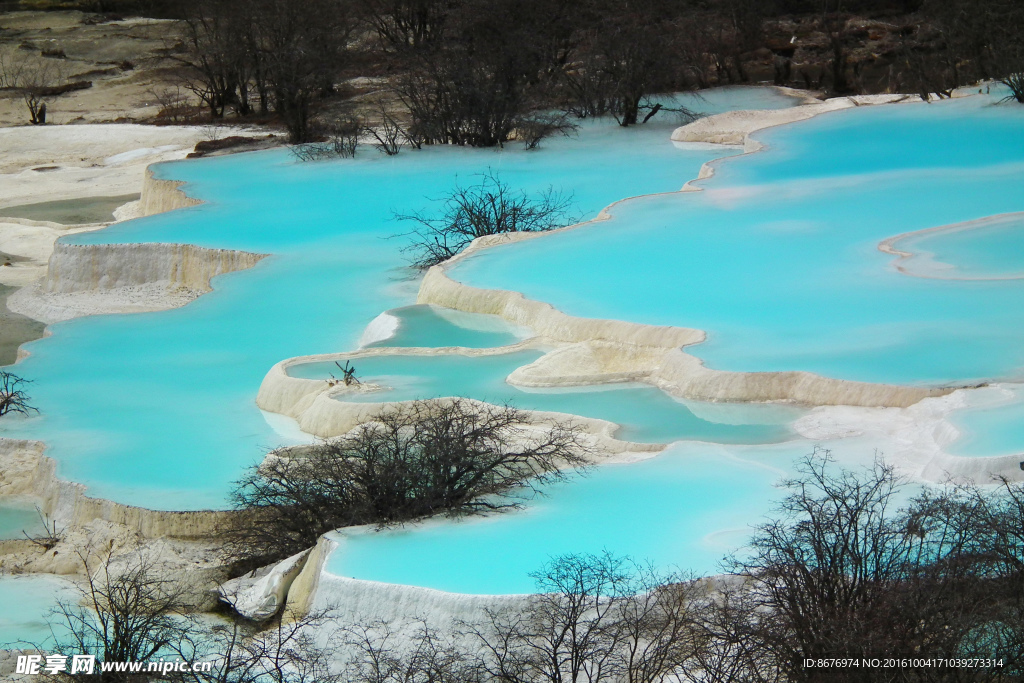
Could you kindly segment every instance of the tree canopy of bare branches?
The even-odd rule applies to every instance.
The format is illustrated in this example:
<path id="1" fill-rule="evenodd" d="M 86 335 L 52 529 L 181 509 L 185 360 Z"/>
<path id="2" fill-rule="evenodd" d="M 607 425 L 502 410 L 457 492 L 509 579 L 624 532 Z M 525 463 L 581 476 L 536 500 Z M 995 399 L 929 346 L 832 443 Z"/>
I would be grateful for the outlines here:
<path id="1" fill-rule="evenodd" d="M 879 462 L 867 472 L 839 470 L 826 452 L 805 459 L 798 477 L 786 483 L 790 493 L 770 521 L 759 526 L 748 553 L 734 561 L 733 569 L 746 580 L 720 607 L 730 610 L 727 619 L 719 609 L 720 642 L 731 641 L 736 649 L 742 636 L 743 678 L 752 680 L 821 681 L 891 680 L 871 671 L 823 671 L 801 666 L 805 658 L 941 657 L 1000 656 L 1012 668 L 962 671 L 905 668 L 898 681 L 994 681 L 1020 666 L 1020 646 L 1011 644 L 1022 635 L 1019 617 L 1021 572 L 1010 555 L 1020 556 L 1021 549 L 1001 532 L 1020 527 L 1019 486 L 997 491 L 977 488 L 928 491 L 902 505 L 907 496 L 903 483 L 890 467 Z"/>
<path id="2" fill-rule="evenodd" d="M 211 671 L 191 674 L 191 680 L 200 683 L 349 683 L 335 664 L 337 653 L 337 638 L 323 637 L 325 629 L 330 633 L 330 610 L 317 610 L 301 615 L 288 613 L 274 620 L 268 627 L 260 628 L 239 618 L 196 630 L 192 661 L 209 661 L 215 664 Z"/>
<path id="3" fill-rule="evenodd" d="M 482 404 L 463 399 L 444 401 L 416 401 L 385 410 L 372 422 L 366 423 L 340 438 L 318 444 L 301 457 L 287 458 L 271 456 L 240 481 L 233 495 L 236 507 L 246 511 L 232 537 L 239 554 L 264 561 L 286 557 L 313 545 L 321 534 L 340 527 L 367 523 L 393 524 L 441 513 L 456 514 L 501 510 L 519 505 L 518 497 L 538 493 L 545 484 L 566 477 L 566 469 L 586 468 L 586 449 L 575 426 L 565 423 L 538 430 L 529 428 L 526 414 L 511 407 Z"/>
<path id="4" fill-rule="evenodd" d="M 334 90 L 336 77 L 345 59 L 349 36 L 355 25 L 355 17 L 348 3 L 337 0 L 312 0 L 298 4 L 287 0 L 203 0 L 193 3 L 185 21 L 186 53 L 178 58 L 185 68 L 185 84 L 204 103 L 213 118 L 222 118 L 230 107 L 243 116 L 256 111 L 264 115 L 272 110 L 283 120 L 293 144 L 310 142 L 317 132 L 311 125 L 321 99 Z"/>
<path id="5" fill-rule="evenodd" d="M 659 574 L 651 568 L 607 552 L 599 554 L 567 555 L 555 558 L 534 574 L 539 593 L 528 598 L 525 605 L 488 611 L 489 624 L 472 629 L 482 650 L 481 666 L 490 679 L 514 683 L 626 681 L 630 683 L 659 683 L 685 671 L 699 643 L 690 607 L 701 588 L 676 576 Z"/>
<path id="6" fill-rule="evenodd" d="M 573 199 L 550 188 L 534 197 L 511 188 L 494 173 L 488 170 L 476 184 L 457 187 L 439 201 L 441 208 L 438 216 L 421 213 L 396 214 L 396 219 L 415 223 L 418 227 L 408 235 L 413 240 L 406 250 L 414 267 L 426 268 L 444 261 L 458 253 L 477 237 L 506 233 L 547 231 L 573 223 L 579 218 L 570 212 Z"/>
<path id="7" fill-rule="evenodd" d="M 63 673 L 63 677 L 69 680 L 96 681 L 103 683 L 141 683 L 150 679 L 152 675 L 121 671 L 100 672 L 98 666 L 102 662 L 144 662 L 191 651 L 190 631 L 193 626 L 186 617 L 182 599 L 183 589 L 179 584 L 160 578 L 146 558 L 139 558 L 124 566 L 116 566 L 109 560 L 97 568 L 89 567 L 83 558 L 87 580 L 76 600 L 59 599 L 49 621 L 58 652 L 68 655 L 93 655 L 98 663 L 95 673 Z"/>
<path id="8" fill-rule="evenodd" d="M 30 404 L 31 400 L 25 390 L 26 385 L 31 381 L 0 369 L 0 417 L 9 413 L 17 413 L 26 415 L 37 410 Z"/>

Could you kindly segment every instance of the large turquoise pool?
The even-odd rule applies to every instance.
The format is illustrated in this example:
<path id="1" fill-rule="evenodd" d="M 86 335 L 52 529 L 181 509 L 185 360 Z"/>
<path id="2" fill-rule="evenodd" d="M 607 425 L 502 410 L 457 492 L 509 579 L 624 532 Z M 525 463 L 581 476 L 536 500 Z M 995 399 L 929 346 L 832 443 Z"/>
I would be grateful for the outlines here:
<path id="1" fill-rule="evenodd" d="M 551 488 L 549 496 L 531 501 L 524 510 L 454 521 L 439 520 L 395 530 L 338 531 L 334 536 L 341 543 L 328 560 L 326 570 L 335 575 L 392 583 L 414 585 L 454 592 L 482 594 L 530 593 L 535 587 L 530 575 L 556 556 L 571 553 L 594 553 L 606 549 L 651 563 L 662 569 L 677 568 L 682 571 L 715 572 L 721 559 L 749 534 L 752 510 L 757 515 L 767 509 L 774 494 L 772 486 L 781 472 L 754 458 L 739 457 L 723 448 L 679 444 L 669 452 L 640 463 L 600 466 L 589 475 Z M 759 449 L 781 462 L 789 461 L 791 446 Z"/>
<path id="2" fill-rule="evenodd" d="M 652 124 L 625 130 L 609 122 L 587 122 L 576 139 L 555 139 L 536 151 L 433 148 L 385 159 L 368 147 L 355 160 L 299 164 L 284 150 L 162 164 L 158 176 L 185 180 L 187 192 L 207 202 L 200 206 L 119 224 L 100 232 L 74 236 L 76 243 L 183 242 L 273 254 L 253 269 L 216 279 L 213 292 L 181 309 L 157 313 L 89 317 L 51 326 L 52 336 L 26 346 L 32 355 L 18 367 L 19 373 L 34 381 L 31 393 L 42 414 L 25 421 L 10 420 L 2 427 L 7 435 L 45 440 L 62 477 L 87 484 L 90 495 L 153 508 L 179 509 L 223 507 L 232 482 L 269 448 L 285 443 L 258 411 L 253 400 L 266 370 L 285 357 L 355 349 L 364 328 L 383 311 L 413 302 L 419 279 L 404 266 L 401 239 L 384 239 L 408 228 L 393 221 L 393 212 L 426 209 L 437 196 L 491 168 L 510 184 L 534 192 L 552 186 L 573 194 L 577 209 L 588 217 L 623 196 L 679 189 L 710 158 L 736 152 L 697 146 L 680 150 L 668 140 L 676 121 L 654 118 Z M 704 111 L 791 106 L 795 102 L 768 89 L 715 90 L 689 103 Z"/>
<path id="3" fill-rule="evenodd" d="M 756 134 L 768 149 L 747 157 L 717 162 L 715 178 L 699 183 L 706 191 L 637 199 L 615 208 L 615 219 L 577 230 L 491 249 L 463 261 L 451 271 L 454 278 L 478 287 L 518 290 L 573 315 L 695 327 L 708 331 L 708 342 L 689 349 L 712 367 L 729 370 L 806 370 L 838 378 L 911 384 L 938 384 L 1020 377 L 1024 361 L 1024 280 L 983 281 L 931 280 L 907 276 L 893 267 L 894 256 L 878 251 L 880 241 L 902 233 L 1024 210 L 1024 107 L 994 106 L 995 97 L 980 96 L 938 103 L 854 108 Z M 1024 251 L 1000 247 L 1021 240 L 1017 230 L 960 232 L 956 249 L 980 239 L 978 246 L 963 256 L 965 272 L 990 269 L 1009 273 L 1024 267 Z"/>
<path id="4" fill-rule="evenodd" d="M 87 484 L 90 494 L 154 508 L 222 507 L 233 480 L 268 449 L 294 438 L 266 420 L 253 401 L 266 370 L 285 357 L 352 350 L 362 343 L 484 346 L 510 343 L 522 335 L 508 328 L 437 319 L 437 311 L 403 309 L 413 301 L 419 278 L 404 267 L 392 211 L 415 211 L 488 167 L 527 192 L 552 186 L 573 193 L 578 210 L 587 216 L 623 197 L 676 190 L 708 160 L 738 151 L 669 143 L 672 121 L 625 130 L 606 122 L 588 123 L 574 140 L 552 140 L 539 152 L 433 149 L 383 159 L 370 151 L 355 160 L 298 165 L 284 152 L 256 153 L 164 165 L 160 177 L 182 179 L 203 205 L 74 237 L 79 242 L 187 242 L 273 254 L 253 269 L 216 279 L 214 292 L 177 311 L 127 316 L 101 316 L 54 325 L 52 336 L 28 345 L 32 355 L 19 366 L 42 413 L 27 420 L 5 420 L 4 434 L 45 440 L 64 477 Z M 756 371 L 800 369 L 851 379 L 918 384 L 959 383 L 1024 375 L 1024 280 L 937 279 L 907 276 L 878 245 L 893 235 L 1024 211 L 1024 108 L 991 106 L 994 98 L 978 97 L 941 103 L 857 108 L 761 133 L 767 151 L 718 163 L 702 192 L 641 198 L 616 206 L 614 220 L 485 251 L 454 268 L 452 276 L 475 286 L 514 289 L 575 315 L 704 328 L 709 340 L 689 349 L 715 368 Z M 658 441 L 690 439 L 648 462 L 598 467 L 589 477 L 559 486 L 518 513 L 453 522 L 441 520 L 392 532 L 348 532 L 327 569 L 340 575 L 477 593 L 530 591 L 529 573 L 555 554 L 608 550 L 694 571 L 711 571 L 770 504 L 773 481 L 813 444 L 803 441 L 764 445 L 789 436 L 786 410 L 762 405 L 738 413 L 674 401 L 646 387 L 524 392 L 503 383 L 515 358 L 406 358 L 359 359 L 361 375 L 391 385 L 390 399 L 456 393 L 608 419 L 623 425 L 621 436 Z M 1015 272 L 1015 233 L 958 232 L 961 246 L 932 246 L 945 264 L 965 272 Z M 707 111 L 788 106 L 791 102 L 767 89 L 714 91 L 695 104 Z M 877 444 L 845 438 L 843 458 L 870 457 Z M 975 445 L 986 453 L 1006 452 L 1020 431 L 997 429 L 999 443 Z M 393 325 L 378 314 L 398 307 L 395 337 L 363 332 Z"/>

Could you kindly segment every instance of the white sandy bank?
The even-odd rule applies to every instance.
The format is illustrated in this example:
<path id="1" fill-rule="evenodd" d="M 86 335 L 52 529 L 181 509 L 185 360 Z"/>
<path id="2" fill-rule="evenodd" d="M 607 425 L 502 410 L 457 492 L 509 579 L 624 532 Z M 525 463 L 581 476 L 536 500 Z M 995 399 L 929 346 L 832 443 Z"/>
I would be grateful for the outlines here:
<path id="1" fill-rule="evenodd" d="M 799 106 L 783 109 L 730 111 L 698 119 L 675 130 L 670 138 L 677 142 L 696 142 L 743 146 L 747 153 L 761 148 L 761 144 L 749 137 L 752 133 L 769 128 L 809 119 L 820 114 L 861 106 L 892 103 L 920 99 L 914 96 L 881 94 L 833 98 L 822 101 L 807 99 Z"/>
<path id="2" fill-rule="evenodd" d="M 135 124 L 93 124 L 89 125 L 40 126 L 0 128 L 0 185 L 0 217 L 4 207 L 48 201 L 101 196 L 116 196 L 140 192 L 146 167 L 154 163 L 184 158 L 199 141 L 231 135 L 258 135 L 258 131 L 243 128 L 200 126 L 150 126 Z"/>

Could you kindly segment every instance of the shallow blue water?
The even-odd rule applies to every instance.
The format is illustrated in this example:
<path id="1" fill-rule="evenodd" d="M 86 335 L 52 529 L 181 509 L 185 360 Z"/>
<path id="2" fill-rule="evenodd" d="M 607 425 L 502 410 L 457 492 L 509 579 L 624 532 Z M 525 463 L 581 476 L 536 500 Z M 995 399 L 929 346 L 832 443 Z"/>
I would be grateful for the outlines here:
<path id="1" fill-rule="evenodd" d="M 37 511 L 34 507 L 28 505 L 20 506 L 6 504 L 0 508 L 0 540 L 20 538 L 24 538 L 25 533 L 33 536 L 44 533 L 44 528 Z"/>
<path id="2" fill-rule="evenodd" d="M 473 286 L 517 290 L 574 315 L 696 327 L 708 331 L 708 342 L 689 349 L 714 368 L 752 371 L 800 369 L 848 379 L 917 384 L 950 383 L 1021 376 L 1024 359 L 1024 281 L 966 282 L 920 279 L 901 274 L 891 266 L 893 257 L 877 250 L 878 242 L 900 233 L 1024 209 L 1024 107 L 992 106 L 993 98 L 978 97 L 941 103 L 859 108 L 825 115 L 804 123 L 767 130 L 757 135 L 769 151 L 716 163 L 717 176 L 701 183 L 707 191 L 641 199 L 618 206 L 613 220 L 578 230 L 492 249 L 464 261 L 451 274 Z"/>
<path id="3" fill-rule="evenodd" d="M 526 509 L 494 516 L 430 522 L 395 530 L 335 533 L 341 544 L 331 555 L 324 569 L 334 575 L 472 594 L 529 593 L 536 587 L 528 574 L 541 568 L 552 557 L 572 553 L 594 553 L 606 549 L 667 570 L 676 567 L 684 571 L 715 572 L 723 555 L 740 544 L 750 531 L 751 511 L 762 514 L 770 505 L 779 471 L 750 460 L 742 460 L 702 447 L 680 445 L 652 460 L 624 465 L 603 465 L 584 478 L 551 487 L 549 497 L 532 501 Z M 778 460 L 792 459 L 787 450 Z"/>
<path id="4" fill-rule="evenodd" d="M 1024 278 L 1024 214 L 1012 214 L 958 225 L 905 237 L 892 244 L 896 249 L 914 254 L 903 265 L 912 273 L 930 277 L 967 278 Z"/>
<path id="5" fill-rule="evenodd" d="M 55 631 L 60 635 L 59 621 L 50 613 L 58 599 L 73 603 L 77 596 L 74 586 L 67 581 L 51 575 L 25 575 L 21 576 L 0 576 L 0 649 L 26 649 L 32 645 L 42 645 L 45 652 L 47 644 L 52 644 L 50 622 L 56 626 Z"/>
<path id="6" fill-rule="evenodd" d="M 512 186 L 535 192 L 551 186 L 571 193 L 580 212 L 591 217 L 606 204 L 626 196 L 677 189 L 721 150 L 679 149 L 667 139 L 676 122 L 659 116 L 648 125 L 624 130 L 609 122 L 588 122 L 577 138 L 552 140 L 536 151 L 433 148 L 386 158 L 367 148 L 354 160 L 298 165 L 285 150 L 162 164 L 158 176 L 185 180 L 187 192 L 206 201 L 204 205 L 120 224 L 102 231 L 66 238 L 77 243 L 140 242 L 181 242 L 274 254 L 251 270 L 215 279 L 213 292 L 181 309 L 158 313 L 79 319 L 51 326 L 52 336 L 26 346 L 32 355 L 18 366 L 18 373 L 33 381 L 32 397 L 42 414 L 27 420 L 4 420 L 4 435 L 45 440 L 62 477 L 87 484 L 89 495 L 160 509 L 223 507 L 232 482 L 268 449 L 285 441 L 263 418 L 253 401 L 261 381 L 270 366 L 286 357 L 354 349 L 363 328 L 382 311 L 412 302 L 417 285 L 400 252 L 403 240 L 385 238 L 408 228 L 393 221 L 393 210 L 416 211 L 490 167 Z M 763 88 L 715 91 L 694 106 L 708 111 L 789 106 L 794 102 Z"/>
<path id="7" fill-rule="evenodd" d="M 508 402 L 518 408 L 560 412 L 606 420 L 622 426 L 615 433 L 616 438 L 640 442 L 666 443 L 682 439 L 727 443 L 773 443 L 795 436 L 787 426 L 803 412 L 790 406 L 758 404 L 733 405 L 697 404 L 678 401 L 656 388 L 637 384 L 565 389 L 520 389 L 504 381 L 513 370 L 542 356 L 541 351 L 520 351 L 507 354 L 474 357 L 457 355 L 428 356 L 389 356 L 362 358 L 353 361 L 360 381 L 391 387 L 388 391 L 339 395 L 337 400 L 359 402 L 402 401 L 449 396 L 469 397 L 500 405 Z M 340 373 L 334 363 L 310 363 L 289 367 L 289 375 L 320 380 Z"/>
<path id="8" fill-rule="evenodd" d="M 950 452 L 959 455 L 971 457 L 984 457 L 1017 454 L 1024 460 L 1024 385 L 1010 385 L 1005 389 L 1011 394 L 994 405 L 989 403 L 957 412 L 951 417 L 951 421 L 961 432 L 961 437 L 952 443 L 949 448 Z"/>

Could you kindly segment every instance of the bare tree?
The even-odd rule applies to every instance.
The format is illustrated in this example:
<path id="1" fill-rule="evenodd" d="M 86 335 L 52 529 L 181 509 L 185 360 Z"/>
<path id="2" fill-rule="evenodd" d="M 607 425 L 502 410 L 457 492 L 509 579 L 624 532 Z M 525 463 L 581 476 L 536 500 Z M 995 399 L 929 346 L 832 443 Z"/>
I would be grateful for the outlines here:
<path id="1" fill-rule="evenodd" d="M 83 557 L 87 580 L 77 600 L 58 599 L 50 619 L 51 631 L 59 652 L 68 655 L 93 655 L 98 662 L 144 662 L 188 650 L 189 634 L 192 625 L 186 616 L 182 599 L 183 589 L 179 584 L 160 578 L 145 558 L 139 558 L 123 567 L 115 567 L 110 559 L 93 571 Z M 127 671 L 98 671 L 94 673 L 63 673 L 67 680 L 98 681 L 102 683 L 141 683 L 152 678 L 150 674 Z"/>
<path id="2" fill-rule="evenodd" d="M 402 147 L 408 144 L 416 148 L 421 147 L 421 142 L 410 135 L 406 126 L 402 125 L 393 114 L 382 97 L 378 97 L 373 102 L 377 121 L 375 125 L 365 127 L 367 132 L 377 141 L 375 146 L 380 153 L 390 156 L 398 154 Z"/>
<path id="3" fill-rule="evenodd" d="M 549 104 L 551 91 L 566 56 L 565 43 L 571 31 L 568 19 L 572 9 L 568 3 L 536 0 L 464 0 L 453 5 L 446 18 L 443 39 L 436 49 L 414 51 L 407 56 L 405 72 L 394 88 L 410 116 L 409 135 L 425 144 L 452 144 L 483 147 L 503 145 L 536 120 L 538 110 Z M 560 132 L 564 129 L 532 126 L 534 134 Z"/>
<path id="4" fill-rule="evenodd" d="M 743 661 L 752 666 L 742 674 L 755 680 L 769 679 L 776 670 L 788 681 L 871 681 L 869 672 L 805 668 L 800 663 L 807 658 L 907 656 L 954 657 L 977 651 L 978 637 L 998 625 L 994 604 L 1001 604 L 998 577 L 985 546 L 978 500 L 946 490 L 926 491 L 904 508 L 898 507 L 904 485 L 891 468 L 879 462 L 865 473 L 839 470 L 825 451 L 803 461 L 799 476 L 785 484 L 792 493 L 779 505 L 777 517 L 760 526 L 746 556 L 732 565 L 745 580 L 740 598 L 727 603 L 733 621 L 720 636 L 719 643 L 733 642 L 740 633 L 746 640 Z M 899 680 L 918 681 L 994 680 L 1004 672 L 997 669 L 962 671 L 925 669 L 902 669 Z M 718 615 L 718 628 L 730 622 Z"/>
<path id="5" fill-rule="evenodd" d="M 23 56 L 17 55 L 17 53 L 8 53 L 0 52 L 0 88 L 7 89 L 15 89 L 21 86 L 22 80 L 22 74 L 28 64 L 28 60 Z"/>
<path id="6" fill-rule="evenodd" d="M 21 531 L 27 539 L 45 550 L 50 550 L 58 544 L 62 540 L 65 528 L 58 528 L 57 521 L 51 519 L 37 506 L 35 507 L 40 524 L 44 530 L 42 534 L 30 535 L 26 530 Z"/>
<path id="7" fill-rule="evenodd" d="M 343 629 L 340 639 L 348 655 L 343 678 L 350 683 L 484 683 L 483 672 L 479 666 L 474 653 L 466 649 L 465 643 L 457 642 L 458 634 L 445 634 L 423 622 L 418 625 L 418 634 L 402 644 L 391 623 L 380 621 L 376 623 L 351 625 Z"/>
<path id="8" fill-rule="evenodd" d="M 361 0 L 361 7 L 364 17 L 377 34 L 382 44 L 388 49 L 395 50 L 420 49 L 427 48 L 437 43 L 443 34 L 443 30 L 449 13 L 456 4 L 455 0 Z"/>
<path id="9" fill-rule="evenodd" d="M 197 631 L 193 658 L 216 663 L 209 673 L 195 672 L 191 677 L 199 683 L 339 683 L 350 681 L 343 674 L 336 671 L 337 650 L 332 643 L 337 638 L 326 636 L 332 620 L 330 610 L 317 610 L 303 615 L 285 614 L 279 617 L 266 628 L 258 629 L 250 622 L 236 618 L 232 622 Z"/>
<path id="10" fill-rule="evenodd" d="M 695 650 L 702 646 L 701 633 L 691 617 L 691 604 L 701 589 L 692 582 L 682 582 L 676 576 L 662 575 L 629 560 L 606 552 L 596 555 L 567 555 L 554 559 L 534 575 L 539 593 L 526 599 L 526 604 L 488 610 L 485 625 L 467 625 L 467 631 L 476 638 L 483 653 L 481 666 L 492 679 L 512 683 L 598 683 L 603 681 L 629 683 L 660 683 L 671 680 L 683 680 Z"/>
<path id="11" fill-rule="evenodd" d="M 311 142 L 307 142 L 291 146 L 291 152 L 299 161 L 319 161 L 340 158 L 354 158 L 358 147 L 360 135 L 364 128 L 360 119 L 351 114 L 347 114 L 329 123 L 318 123 L 313 127 L 317 132 L 315 136 L 320 139 Z"/>
<path id="12" fill-rule="evenodd" d="M 440 216 L 433 216 L 422 213 L 396 214 L 395 219 L 417 223 L 418 227 L 408 235 L 413 241 L 405 250 L 410 255 L 413 266 L 424 268 L 443 262 L 458 253 L 477 237 L 514 232 L 534 232 L 550 230 L 573 223 L 578 218 L 570 212 L 572 198 L 557 192 L 552 188 L 534 197 L 512 189 L 493 172 L 489 171 L 480 176 L 480 181 L 474 185 L 458 187 L 441 200 Z"/>
<path id="13" fill-rule="evenodd" d="M 12 58 L 1 67 L 5 74 L 4 80 L 8 82 L 9 86 L 19 91 L 29 113 L 30 121 L 33 125 L 46 124 L 47 102 L 50 98 L 58 96 L 71 89 L 77 89 L 79 85 L 67 83 L 67 70 L 64 62 L 60 60 L 26 56 Z M 82 82 L 81 87 L 91 86 L 90 82 Z"/>
<path id="14" fill-rule="evenodd" d="M 638 124 L 644 115 L 664 108 L 657 103 L 648 101 L 653 94 L 686 88 L 686 70 L 678 67 L 688 37 L 680 35 L 678 19 L 681 12 L 678 6 L 662 0 L 595 0 L 589 4 L 589 18 L 575 35 L 571 63 L 563 74 L 570 96 L 568 110 L 580 116 L 614 115 L 622 126 Z"/>
<path id="15" fill-rule="evenodd" d="M 185 21 L 187 52 L 178 59 L 186 68 L 185 83 L 209 109 L 212 117 L 222 118 L 230 107 L 242 116 L 255 112 L 266 114 L 272 109 L 284 123 L 294 144 L 312 142 L 320 133 L 314 125 L 320 102 L 334 91 L 335 78 L 344 61 L 349 36 L 355 25 L 355 18 L 348 4 L 339 0 L 312 0 L 302 3 L 279 0 L 202 0 L 194 3 Z"/>
<path id="16" fill-rule="evenodd" d="M 19 413 L 25 415 L 38 410 L 30 404 L 30 398 L 24 389 L 31 381 L 0 369 L 0 417 L 9 413 Z"/>
<path id="17" fill-rule="evenodd" d="M 831 55 L 830 65 L 831 71 L 831 89 L 833 93 L 841 94 L 849 92 L 850 88 L 847 71 L 849 55 L 845 44 L 847 17 L 843 8 L 843 0 L 822 0 L 820 19 L 820 25 L 827 38 Z"/>
<path id="18" fill-rule="evenodd" d="M 540 492 L 543 485 L 565 478 L 567 469 L 587 468 L 587 451 L 574 424 L 561 423 L 540 429 L 530 429 L 527 414 L 508 406 L 494 406 L 461 399 L 442 401 L 415 401 L 382 411 L 373 421 L 362 425 L 343 437 L 314 446 L 299 458 L 269 456 L 261 466 L 250 471 L 238 484 L 232 496 L 236 506 L 245 511 L 231 537 L 238 554 L 262 563 L 291 555 L 313 545 L 322 533 L 345 526 L 372 523 L 386 524 L 402 522 L 441 513 L 456 514 L 501 510 L 518 506 L 522 497 Z"/>

